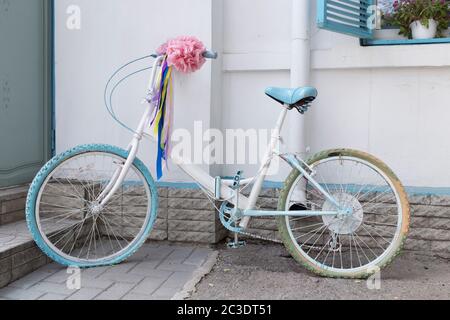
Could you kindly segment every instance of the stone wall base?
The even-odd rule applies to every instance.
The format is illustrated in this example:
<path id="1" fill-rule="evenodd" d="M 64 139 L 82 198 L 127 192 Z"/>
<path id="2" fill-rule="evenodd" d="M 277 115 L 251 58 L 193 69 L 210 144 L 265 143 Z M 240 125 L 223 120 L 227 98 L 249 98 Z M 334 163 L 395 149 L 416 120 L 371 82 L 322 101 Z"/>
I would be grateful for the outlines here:
<path id="1" fill-rule="evenodd" d="M 231 234 L 223 228 L 219 220 L 218 215 L 213 206 L 200 190 L 191 189 L 159 188 L 160 202 L 159 217 L 155 228 L 151 235 L 152 240 L 165 240 L 181 242 L 194 242 L 212 244 L 218 243 Z M 446 258 L 450 258 L 450 196 L 425 195 L 410 195 L 412 217 L 410 234 L 405 244 L 405 250 L 423 253 Z M 270 239 L 279 239 L 277 224 L 275 218 L 253 218 L 250 227 L 250 232 Z M 276 210 L 280 191 L 276 189 L 265 189 L 260 198 L 258 204 L 262 209 Z"/>

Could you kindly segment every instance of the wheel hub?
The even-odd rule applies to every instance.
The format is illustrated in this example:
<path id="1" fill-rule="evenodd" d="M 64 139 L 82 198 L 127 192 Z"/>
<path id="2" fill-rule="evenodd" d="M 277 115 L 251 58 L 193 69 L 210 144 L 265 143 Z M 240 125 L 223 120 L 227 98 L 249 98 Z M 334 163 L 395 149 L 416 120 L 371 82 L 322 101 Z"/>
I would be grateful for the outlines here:
<path id="1" fill-rule="evenodd" d="M 102 212 L 103 208 L 103 207 L 100 203 L 94 202 L 90 204 L 88 210 L 89 214 L 93 216 L 97 216 Z"/>
<path id="2" fill-rule="evenodd" d="M 350 194 L 346 193 L 341 193 L 337 194 L 333 194 L 333 196 L 340 205 L 342 209 L 337 216 L 323 216 L 322 218 L 324 223 L 330 231 L 336 234 L 340 234 L 345 235 L 352 234 L 361 226 L 363 219 L 363 209 L 361 204 L 355 197 Z M 326 201 L 322 208 L 323 211 L 331 211 L 336 210 L 334 205 L 330 201 Z"/>

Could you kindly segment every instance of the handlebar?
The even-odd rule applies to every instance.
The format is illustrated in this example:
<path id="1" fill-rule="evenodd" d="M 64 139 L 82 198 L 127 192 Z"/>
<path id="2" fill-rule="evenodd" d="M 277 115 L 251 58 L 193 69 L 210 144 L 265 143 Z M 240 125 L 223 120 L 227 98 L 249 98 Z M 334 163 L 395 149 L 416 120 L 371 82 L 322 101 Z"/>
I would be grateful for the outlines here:
<path id="1" fill-rule="evenodd" d="M 208 50 L 203 53 L 203 57 L 209 59 L 217 59 L 218 57 L 218 53 L 213 51 Z"/>
<path id="2" fill-rule="evenodd" d="M 218 53 L 210 50 L 207 50 L 202 54 L 204 58 L 209 59 L 217 59 L 219 55 Z M 158 58 L 159 55 L 157 54 L 152 54 L 151 57 L 156 58 Z"/>

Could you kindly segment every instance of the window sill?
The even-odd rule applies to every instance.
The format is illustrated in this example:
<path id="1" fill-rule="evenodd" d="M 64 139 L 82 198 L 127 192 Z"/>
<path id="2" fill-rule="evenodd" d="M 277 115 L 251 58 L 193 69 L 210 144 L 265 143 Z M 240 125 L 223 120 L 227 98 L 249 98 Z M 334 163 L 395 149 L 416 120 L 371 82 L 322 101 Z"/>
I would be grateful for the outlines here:
<path id="1" fill-rule="evenodd" d="M 431 44 L 435 44 L 450 43 L 450 38 L 448 37 L 446 38 L 424 39 L 361 39 L 361 45 L 364 46 L 378 46 L 399 45 L 416 45 Z"/>

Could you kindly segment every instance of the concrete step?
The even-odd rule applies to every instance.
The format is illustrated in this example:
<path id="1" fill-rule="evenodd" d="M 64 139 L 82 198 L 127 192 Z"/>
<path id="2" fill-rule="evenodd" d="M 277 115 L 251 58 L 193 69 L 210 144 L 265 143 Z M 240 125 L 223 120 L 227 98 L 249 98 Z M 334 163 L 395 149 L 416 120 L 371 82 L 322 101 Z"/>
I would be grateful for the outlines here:
<path id="1" fill-rule="evenodd" d="M 21 278 L 30 273 L 51 262 L 51 261 L 36 245 L 27 227 L 26 222 L 23 220 L 18 222 L 10 223 L 0 226 L 0 288 L 4 287 L 10 283 Z"/>
<path id="2" fill-rule="evenodd" d="M 28 185 L 21 186 L 5 189 L 0 189 L 0 226 L 15 222 L 25 220 L 25 207 L 27 194 L 29 187 Z"/>

